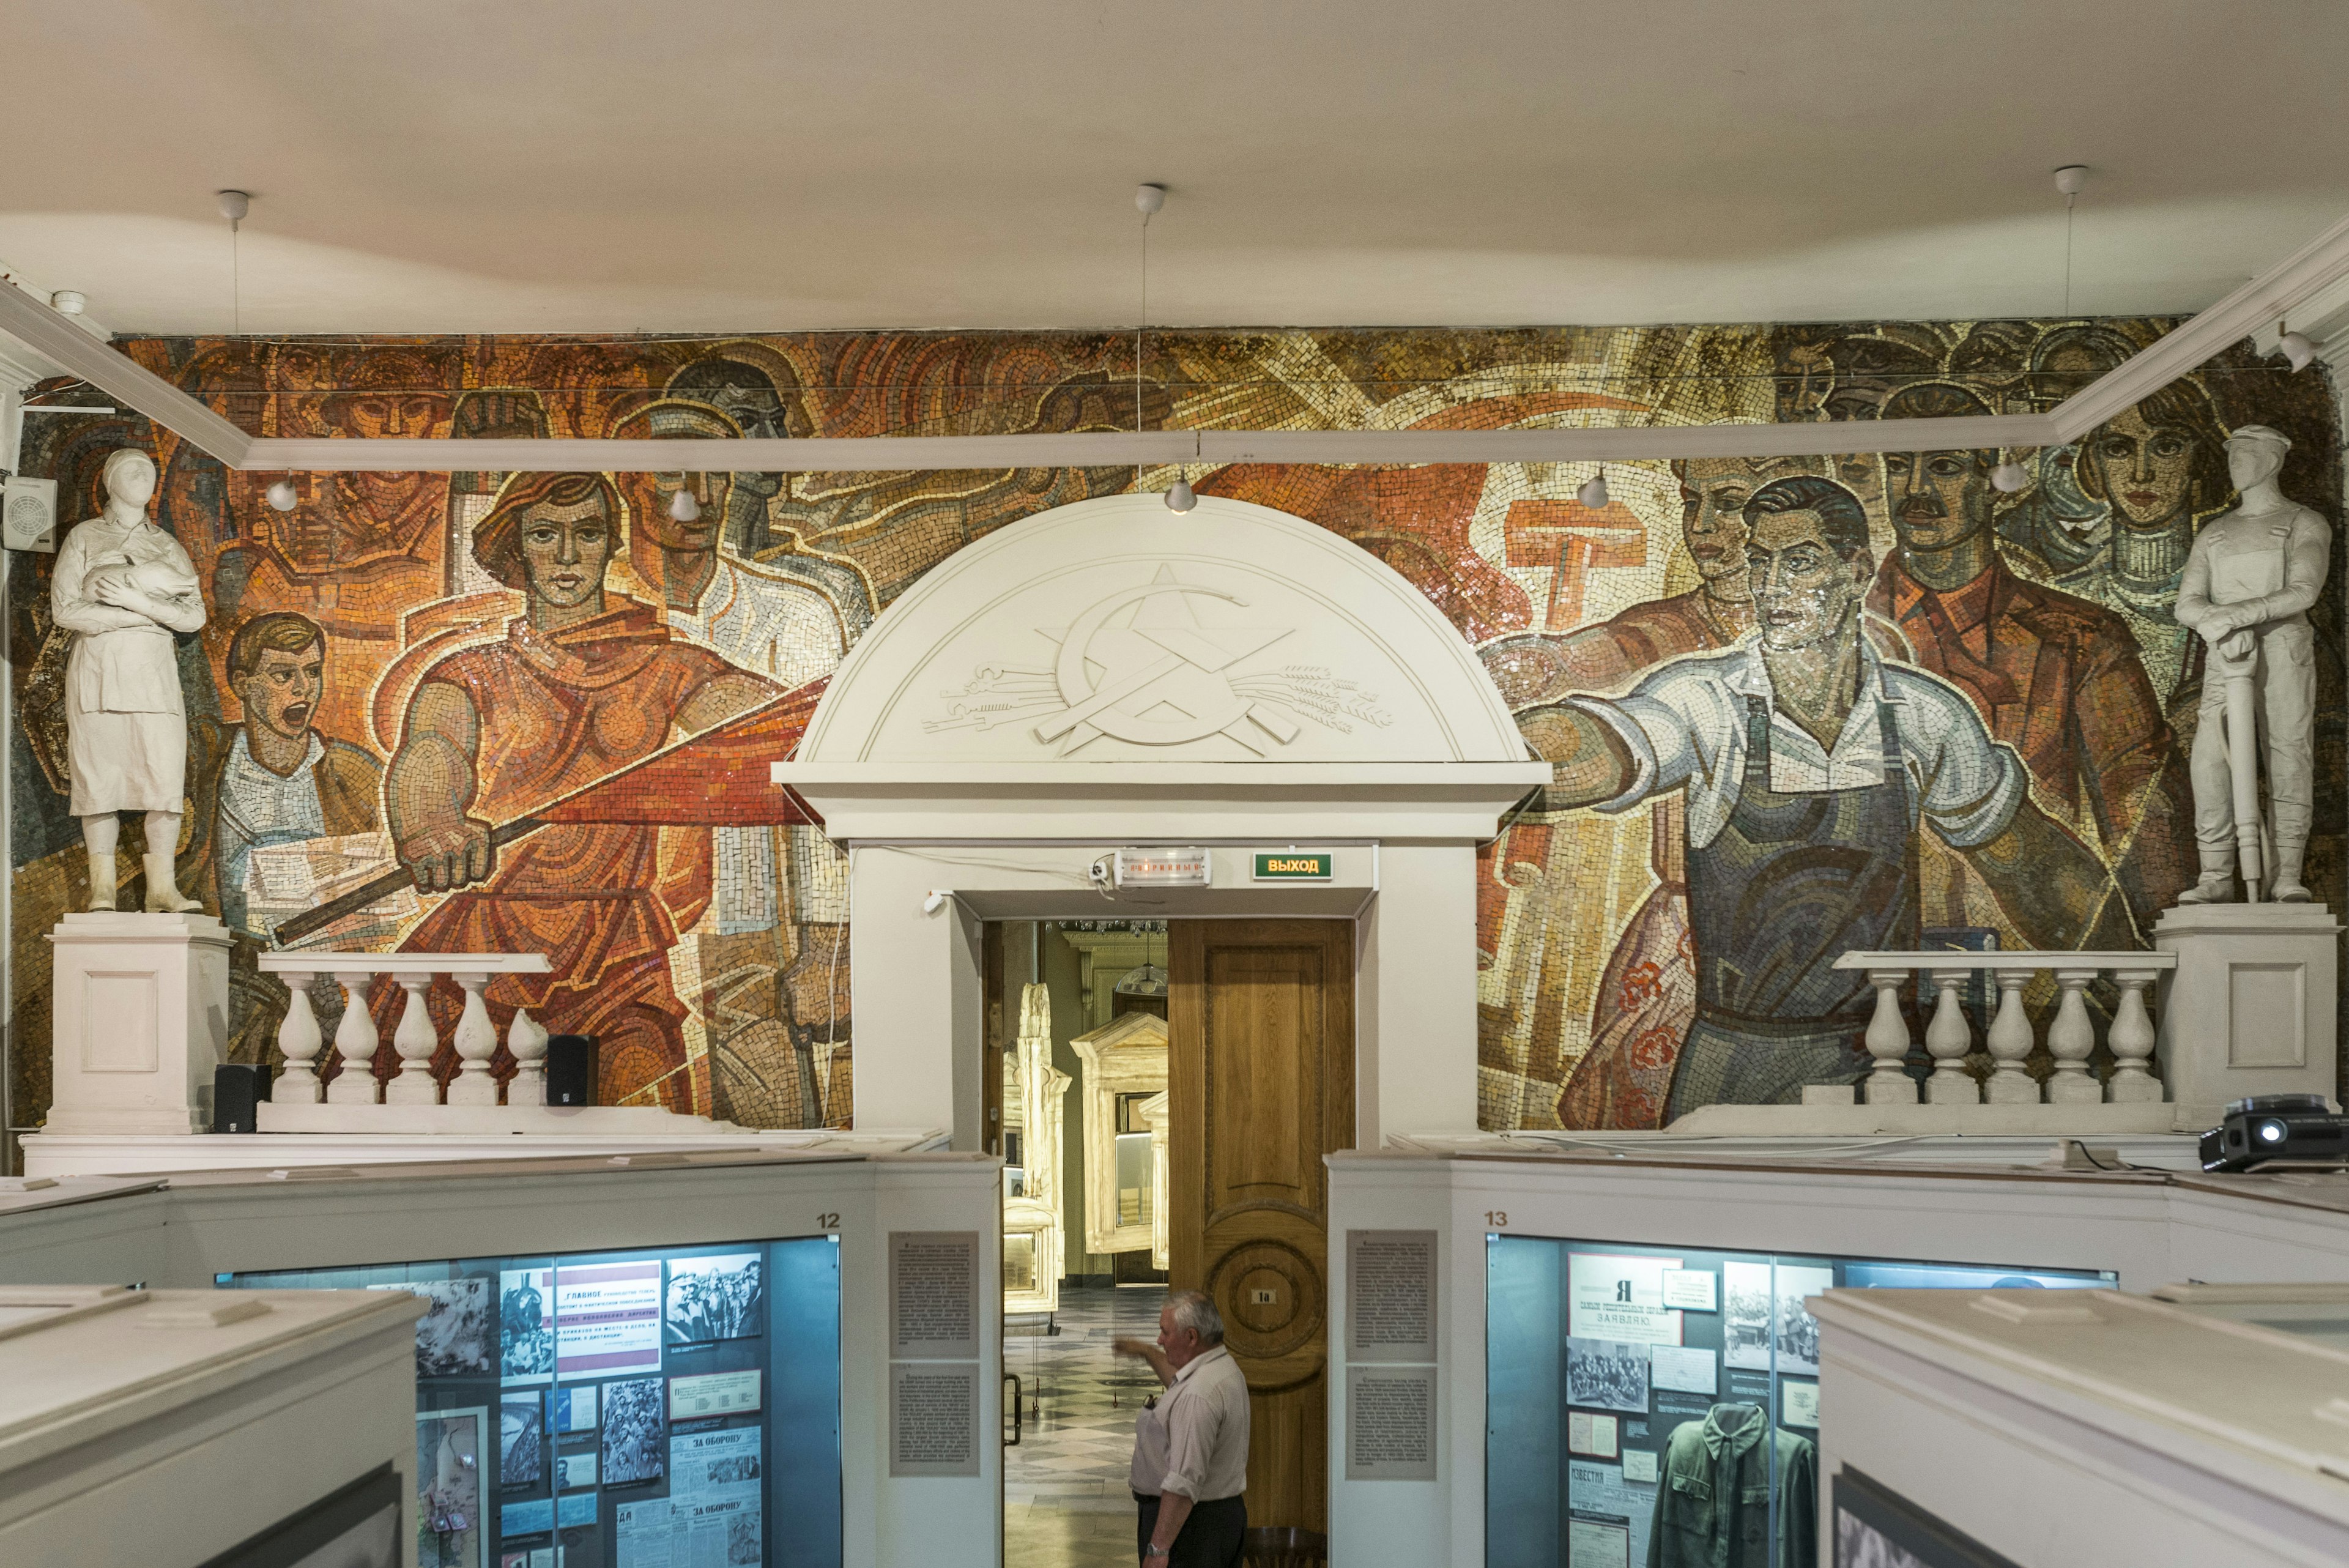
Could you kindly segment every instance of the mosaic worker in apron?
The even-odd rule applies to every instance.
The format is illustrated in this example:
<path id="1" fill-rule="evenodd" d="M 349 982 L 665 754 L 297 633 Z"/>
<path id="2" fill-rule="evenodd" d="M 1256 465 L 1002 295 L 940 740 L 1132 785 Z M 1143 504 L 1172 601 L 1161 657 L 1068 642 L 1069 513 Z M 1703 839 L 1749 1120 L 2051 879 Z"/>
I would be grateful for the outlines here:
<path id="1" fill-rule="evenodd" d="M 1712 1103 L 1795 1103 L 1805 1084 L 1852 1082 L 1868 1064 L 1861 1042 L 1872 1000 L 1863 974 L 1831 968 L 1845 950 L 1914 948 L 1918 936 L 1918 829 L 1925 824 L 1975 867 L 2028 946 L 2127 945 L 2127 910 L 2106 866 L 2029 799 L 2027 774 L 2013 751 L 1992 739 L 1971 701 L 1929 672 L 1880 660 L 1860 635 L 1860 608 L 1874 569 L 1861 503 L 1833 481 L 1797 475 L 1765 485 L 1748 502 L 1748 554 L 1759 632 L 1731 649 L 1666 663 L 1620 699 L 1578 698 L 1520 716 L 1520 728 L 1557 770 L 1546 805 L 1616 811 L 1684 790 L 1690 910 L 1698 979 L 1698 1011 L 1679 1055 L 1665 1119 Z"/>

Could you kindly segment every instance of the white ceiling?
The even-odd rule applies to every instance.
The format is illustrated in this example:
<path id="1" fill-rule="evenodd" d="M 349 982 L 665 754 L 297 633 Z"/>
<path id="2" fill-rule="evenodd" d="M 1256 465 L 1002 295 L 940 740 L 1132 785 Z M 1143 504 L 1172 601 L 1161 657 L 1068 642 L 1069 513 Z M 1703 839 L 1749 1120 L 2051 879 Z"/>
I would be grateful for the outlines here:
<path id="1" fill-rule="evenodd" d="M 40 289 L 78 288 L 115 331 L 220 332 L 232 327 L 230 244 L 211 192 L 231 184 L 254 192 L 240 259 L 245 332 L 618 331 L 1126 326 L 1138 312 L 1136 182 L 1163 180 L 1174 194 L 1152 229 L 1151 320 L 1163 325 L 1612 323 L 2048 315 L 2063 308 L 2064 212 L 2048 171 L 2078 161 L 2095 171 L 2077 212 L 2072 308 L 2087 314 L 2196 310 L 2349 213 L 2349 5 L 2276 0 L 2044 0 L 1887 5 L 1878 0 L 0 0 L 9 61 L 0 169 L 0 262 Z"/>

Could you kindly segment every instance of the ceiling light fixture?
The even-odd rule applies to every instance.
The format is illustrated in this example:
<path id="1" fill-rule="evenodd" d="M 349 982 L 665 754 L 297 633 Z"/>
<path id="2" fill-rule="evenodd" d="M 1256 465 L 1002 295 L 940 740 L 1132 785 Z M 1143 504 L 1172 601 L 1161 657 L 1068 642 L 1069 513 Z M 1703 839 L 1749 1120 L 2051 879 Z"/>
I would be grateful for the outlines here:
<path id="1" fill-rule="evenodd" d="M 2287 323 L 2279 320 L 2279 349 L 2284 355 L 2292 370 L 2296 372 L 2305 369 L 2316 358 L 2316 346 L 2304 333 L 2287 329 Z"/>
<path id="2" fill-rule="evenodd" d="M 1598 474 L 1579 486 L 1576 493 L 1578 503 L 1586 509 L 1593 511 L 1604 510 L 1610 503 L 1610 496 L 1602 468 Z"/>
<path id="3" fill-rule="evenodd" d="M 1990 477 L 1994 488 L 2003 493 L 2016 493 L 2026 488 L 2030 482 L 2029 472 L 2023 465 L 2009 459 L 1993 468 Z"/>
<path id="4" fill-rule="evenodd" d="M 271 484 L 264 493 L 269 505 L 280 513 L 291 513 L 298 504 L 298 492 L 289 476 Z"/>
<path id="5" fill-rule="evenodd" d="M 680 523 L 692 523 L 700 517 L 702 509 L 698 500 L 688 489 L 679 488 L 673 496 L 667 510 L 669 517 Z"/>
<path id="6" fill-rule="evenodd" d="M 1187 514 L 1196 505 L 1196 496 L 1185 476 L 1178 473 L 1178 477 L 1164 497 L 1165 504 L 1169 510 L 1177 514 Z"/>
<path id="7" fill-rule="evenodd" d="M 83 293 L 74 290 L 58 290 L 52 293 L 50 302 L 52 307 L 61 314 L 71 317 L 82 315 L 86 308 L 86 297 Z"/>

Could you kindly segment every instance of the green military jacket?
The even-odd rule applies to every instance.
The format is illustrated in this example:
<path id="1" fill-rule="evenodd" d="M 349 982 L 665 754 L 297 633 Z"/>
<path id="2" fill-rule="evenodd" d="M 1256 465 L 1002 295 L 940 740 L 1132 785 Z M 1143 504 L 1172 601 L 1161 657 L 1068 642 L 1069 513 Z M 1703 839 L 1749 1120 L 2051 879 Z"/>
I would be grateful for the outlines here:
<path id="1" fill-rule="evenodd" d="M 1811 1440 L 1783 1430 L 1770 1430 L 1764 1410 L 1748 1404 L 1716 1404 L 1703 1419 L 1685 1422 L 1671 1431 L 1663 1456 L 1649 1544 L 1648 1568 L 1804 1568 L 1816 1562 L 1817 1480 L 1816 1448 Z"/>

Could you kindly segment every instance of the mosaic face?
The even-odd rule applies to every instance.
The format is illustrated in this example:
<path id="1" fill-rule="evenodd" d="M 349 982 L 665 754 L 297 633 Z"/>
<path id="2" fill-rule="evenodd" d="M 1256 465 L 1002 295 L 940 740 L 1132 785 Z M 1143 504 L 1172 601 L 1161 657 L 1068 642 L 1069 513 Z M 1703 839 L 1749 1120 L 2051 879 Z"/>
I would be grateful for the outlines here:
<path id="1" fill-rule="evenodd" d="M 557 974 L 502 978 L 489 997 L 499 1027 L 524 1002 L 548 1028 L 604 1038 L 604 1097 L 697 1109 L 760 1127 L 846 1124 L 854 1108 L 843 863 L 819 831 L 630 774 L 733 682 L 788 691 L 827 675 L 885 607 L 964 544 L 1044 509 L 1133 487 L 1133 470 L 613 474 L 616 501 L 533 515 L 502 582 L 475 556 L 476 531 L 521 475 L 309 474 L 291 514 L 266 505 L 268 476 L 234 473 L 130 416 L 28 422 L 23 470 L 57 478 L 67 521 L 95 514 L 105 453 L 129 445 L 155 453 L 152 514 L 190 552 L 212 618 L 180 652 L 191 739 L 182 884 L 234 918 L 232 1055 L 264 1059 L 287 1001 L 254 957 L 314 896 L 395 863 L 394 834 L 450 807 L 449 784 L 409 765 L 467 727 L 450 693 L 481 706 L 474 813 L 486 830 L 561 798 L 595 801 L 594 815 L 512 840 L 481 879 L 352 913 L 313 942 L 383 949 L 507 941 L 554 953 Z M 1619 696 L 1681 658 L 1814 643 L 1837 627 L 1962 695 L 2029 772 L 2032 799 L 2106 874 L 2128 943 L 2149 944 L 2152 913 L 2194 875 L 2183 753 L 2196 723 L 2200 658 L 2168 613 L 2193 528 L 2231 503 L 2224 431 L 2259 422 L 2292 437 L 2283 491 L 2332 514 L 2341 492 L 2337 416 L 2323 385 L 2234 351 L 2061 454 L 2013 453 L 2040 480 L 2007 497 L 1972 452 L 1609 464 L 1609 507 L 1580 509 L 1578 465 L 1193 469 L 1197 490 L 1286 510 L 1347 537 L 1403 576 L 1478 649 L 1537 734 L 1566 695 Z M 1879 419 L 1920 398 L 2001 410 L 2045 407 L 2160 335 L 2168 323 L 2006 321 L 1754 327 L 1155 333 L 1061 333 L 813 334 L 687 340 L 498 337 L 388 342 L 129 339 L 124 350 L 264 436 L 752 438 L 1131 429 L 1138 376 L 1146 425 L 1235 429 L 1496 428 L 1575 421 L 1670 424 Z M 1678 791 L 1617 814 L 1538 810 L 1517 815 L 1476 860 L 1479 1115 L 1487 1127 L 1654 1127 L 1669 1099 L 1710 952 L 1689 909 L 1690 807 Z M 16 940 L 23 950 L 78 898 L 79 829 L 64 808 L 64 639 L 45 620 L 46 556 L 16 573 Z M 1928 945 L 2030 947 L 2029 922 L 1963 855 L 1926 832 L 1867 853 L 1916 860 L 1914 919 Z M 2318 605 L 2321 787 L 2308 874 L 2319 898 L 2342 898 L 2341 618 L 2331 595 Z M 1862 581 L 1800 510 L 1744 523 L 1744 501 L 1792 473 L 1832 478 L 1860 503 L 1878 564 Z M 267 616 L 318 632 L 231 677 L 233 639 Z M 48 1039 L 45 971 L 20 964 L 12 1039 Z M 1974 582 L 1925 587 L 1894 547 L 1986 563 Z M 17 1105 L 36 1120 L 47 1097 L 45 1052 L 17 1055 Z M 431 998 L 445 1035 L 461 996 Z M 680 489 L 697 497 L 698 519 L 670 515 Z M 371 999 L 387 1029 L 397 995 Z"/>

